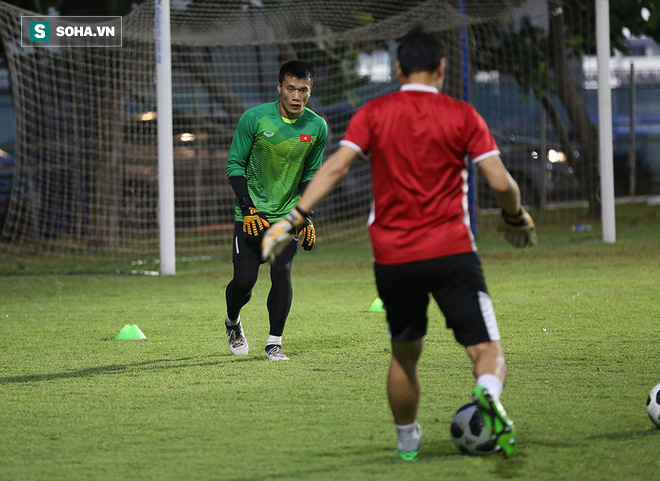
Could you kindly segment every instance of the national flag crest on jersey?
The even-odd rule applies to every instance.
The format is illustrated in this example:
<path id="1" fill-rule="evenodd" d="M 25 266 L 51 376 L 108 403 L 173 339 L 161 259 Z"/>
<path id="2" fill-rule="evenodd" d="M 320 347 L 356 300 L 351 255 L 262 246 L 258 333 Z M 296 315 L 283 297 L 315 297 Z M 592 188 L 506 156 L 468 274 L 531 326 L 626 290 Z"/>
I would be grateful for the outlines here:
<path id="1" fill-rule="evenodd" d="M 312 136 L 308 134 L 301 134 L 300 137 L 300 142 L 310 143 L 311 142 L 311 138 Z"/>

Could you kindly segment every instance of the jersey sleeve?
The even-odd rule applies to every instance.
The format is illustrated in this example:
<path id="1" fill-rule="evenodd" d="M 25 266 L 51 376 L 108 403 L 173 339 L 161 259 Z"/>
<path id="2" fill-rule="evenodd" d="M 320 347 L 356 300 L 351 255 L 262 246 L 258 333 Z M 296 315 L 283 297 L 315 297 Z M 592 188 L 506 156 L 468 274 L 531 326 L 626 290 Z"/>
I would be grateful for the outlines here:
<path id="1" fill-rule="evenodd" d="M 246 111 L 240 118 L 235 131 L 228 156 L 226 170 L 227 177 L 242 176 L 246 176 L 246 168 L 254 140 L 255 120 L 250 111 Z"/>
<path id="2" fill-rule="evenodd" d="M 301 183 L 310 181 L 313 177 L 318 169 L 320 168 L 325 150 L 327 138 L 327 123 L 321 118 L 321 124 L 317 139 L 305 161 L 304 168 L 301 178 Z"/>
<path id="3" fill-rule="evenodd" d="M 485 121 L 472 105 L 468 105 L 468 110 L 466 118 L 466 128 L 465 137 L 467 140 L 467 152 L 475 163 L 491 156 L 500 154 L 497 144 L 489 130 Z"/>
<path id="4" fill-rule="evenodd" d="M 361 154 L 366 154 L 371 149 L 371 132 L 369 128 L 367 106 L 364 106 L 357 111 L 353 116 L 350 122 L 346 133 L 340 144 L 340 145 L 349 147 Z"/>

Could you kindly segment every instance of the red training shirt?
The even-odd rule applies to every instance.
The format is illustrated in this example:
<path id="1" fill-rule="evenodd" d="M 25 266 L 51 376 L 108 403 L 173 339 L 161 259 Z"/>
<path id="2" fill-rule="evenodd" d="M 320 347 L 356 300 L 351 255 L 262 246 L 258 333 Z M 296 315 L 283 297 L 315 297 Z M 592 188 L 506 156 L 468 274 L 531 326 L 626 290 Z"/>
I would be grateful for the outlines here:
<path id="1" fill-rule="evenodd" d="M 467 200 L 467 170 L 466 155 L 470 155 L 475 163 L 500 152 L 484 120 L 471 105 L 440 93 L 433 87 L 417 84 L 404 84 L 400 90 L 368 102 L 354 114 L 341 145 L 350 147 L 362 154 L 370 151 L 374 202 L 369 220 L 369 229 L 376 264 L 398 264 L 475 251 L 476 247 L 470 230 Z"/>

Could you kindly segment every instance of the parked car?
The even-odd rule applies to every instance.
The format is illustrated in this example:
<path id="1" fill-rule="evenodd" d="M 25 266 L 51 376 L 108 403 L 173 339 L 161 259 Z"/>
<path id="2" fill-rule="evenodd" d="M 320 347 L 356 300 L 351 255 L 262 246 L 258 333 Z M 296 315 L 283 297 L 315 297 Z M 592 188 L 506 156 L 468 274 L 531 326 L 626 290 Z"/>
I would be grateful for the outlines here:
<path id="1" fill-rule="evenodd" d="M 541 141 L 537 138 L 520 136 L 513 133 L 505 133 L 498 131 L 492 131 L 500 150 L 502 161 L 519 185 L 523 203 L 528 206 L 540 206 L 543 202 L 566 201 L 581 199 L 581 191 L 579 183 L 569 156 L 554 144 L 550 142 L 543 150 Z M 477 188 L 479 203 L 479 208 L 491 208 L 496 207 L 496 202 L 483 176 L 477 175 Z M 579 150 L 573 153 L 579 158 Z"/>

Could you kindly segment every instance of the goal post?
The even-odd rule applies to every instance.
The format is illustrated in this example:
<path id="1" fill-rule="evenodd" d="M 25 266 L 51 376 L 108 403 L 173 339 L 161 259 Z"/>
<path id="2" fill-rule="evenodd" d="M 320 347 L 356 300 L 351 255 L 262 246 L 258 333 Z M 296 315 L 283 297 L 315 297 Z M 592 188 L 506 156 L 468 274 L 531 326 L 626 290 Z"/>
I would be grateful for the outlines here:
<path id="1" fill-rule="evenodd" d="M 158 178 L 159 232 L 160 272 L 164 275 L 174 275 L 176 271 L 176 252 L 174 183 L 172 101 L 171 42 L 170 13 L 170 0 L 156 0 L 155 7 L 156 68 L 158 133 L 157 137 L 158 147 Z"/>
<path id="2" fill-rule="evenodd" d="M 609 0 L 595 0 L 596 17 L 598 72 L 598 100 L 599 134 L 601 193 L 601 206 L 602 240 L 607 243 L 615 243 L 616 237 L 614 184 L 613 161 L 612 116 L 612 107 L 610 77 L 610 41 Z"/>

